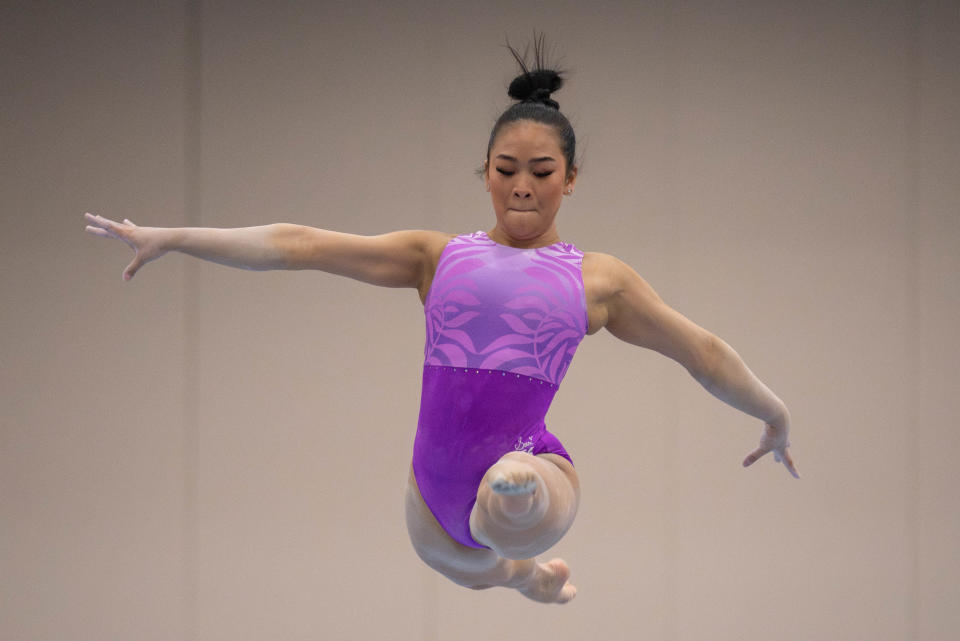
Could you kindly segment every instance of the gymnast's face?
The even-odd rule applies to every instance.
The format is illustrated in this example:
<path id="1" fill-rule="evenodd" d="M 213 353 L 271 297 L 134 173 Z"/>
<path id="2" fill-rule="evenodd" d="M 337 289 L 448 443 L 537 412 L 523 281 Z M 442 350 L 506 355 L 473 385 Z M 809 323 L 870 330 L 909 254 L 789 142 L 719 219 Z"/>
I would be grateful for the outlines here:
<path id="1" fill-rule="evenodd" d="M 499 132 L 491 148 L 484 172 L 486 188 L 490 193 L 497 223 L 490 235 L 497 242 L 527 246 L 556 242 L 559 238 L 555 228 L 554 221 L 564 195 L 572 191 L 576 177 L 576 166 L 568 170 L 557 134 L 552 127 L 534 121 L 520 120 L 505 127 Z"/>

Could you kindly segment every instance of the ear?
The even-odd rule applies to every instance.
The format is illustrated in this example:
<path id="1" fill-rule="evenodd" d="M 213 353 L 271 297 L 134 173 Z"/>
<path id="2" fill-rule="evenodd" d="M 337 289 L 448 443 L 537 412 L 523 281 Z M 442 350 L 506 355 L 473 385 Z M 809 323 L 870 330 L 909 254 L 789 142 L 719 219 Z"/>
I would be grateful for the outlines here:
<path id="1" fill-rule="evenodd" d="M 489 192 L 490 190 L 489 168 L 487 160 L 485 159 L 482 164 L 482 174 L 484 179 L 485 187 L 485 191 Z"/>
<path id="2" fill-rule="evenodd" d="M 575 164 L 569 172 L 565 182 L 564 189 L 564 193 L 567 195 L 571 194 L 574 188 L 576 181 L 578 173 L 578 168 Z"/>

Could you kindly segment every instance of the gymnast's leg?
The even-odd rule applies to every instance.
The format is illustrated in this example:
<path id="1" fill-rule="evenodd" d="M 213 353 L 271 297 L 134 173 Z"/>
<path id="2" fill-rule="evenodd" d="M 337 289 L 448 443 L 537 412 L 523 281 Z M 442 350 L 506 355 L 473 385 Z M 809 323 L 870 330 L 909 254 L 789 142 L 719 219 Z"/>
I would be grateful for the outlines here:
<path id="1" fill-rule="evenodd" d="M 505 455 L 495 464 L 488 469 L 478 489 L 477 500 L 470 517 L 471 534 L 479 542 L 491 548 L 504 558 L 515 559 L 530 558 L 547 550 L 559 541 L 573 523 L 579 503 L 579 481 L 573 465 L 563 457 L 553 454 L 532 455 L 522 452 L 512 452 Z"/>
<path id="2" fill-rule="evenodd" d="M 406 517 L 408 530 L 415 550 L 425 563 L 458 584 L 475 589 L 483 589 L 498 586 L 515 588 L 529 598 L 542 602 L 565 603 L 574 597 L 576 590 L 568 581 L 570 570 L 561 559 L 555 559 L 547 563 L 539 563 L 532 559 L 514 559 L 504 558 L 492 550 L 466 547 L 455 541 L 443 530 L 423 501 L 411 469 L 406 498 Z"/>

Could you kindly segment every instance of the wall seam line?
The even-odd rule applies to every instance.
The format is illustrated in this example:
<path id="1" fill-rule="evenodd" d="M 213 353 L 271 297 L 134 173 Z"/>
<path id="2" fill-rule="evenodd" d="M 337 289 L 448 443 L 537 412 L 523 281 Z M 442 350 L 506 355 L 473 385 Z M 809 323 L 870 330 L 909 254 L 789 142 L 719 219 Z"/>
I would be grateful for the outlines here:
<path id="1" fill-rule="evenodd" d="M 182 459 L 183 463 L 182 568 L 182 600 L 183 636 L 186 641 L 198 639 L 199 598 L 198 572 L 199 558 L 199 399 L 198 326 L 199 268 L 195 261 L 185 261 L 183 269 L 182 361 L 183 365 L 182 388 L 183 408 Z M 184 217 L 186 226 L 199 226 L 201 220 L 202 194 L 201 176 L 202 150 L 202 0 L 185 0 L 184 83 Z"/>
<path id="2" fill-rule="evenodd" d="M 919 143 L 921 127 L 922 67 L 921 0 L 914 0 L 909 4 L 910 36 L 907 55 L 908 111 L 906 121 L 906 171 L 904 212 L 907 241 L 907 273 L 905 277 L 907 313 L 906 321 L 907 377 L 906 471 L 908 486 L 906 494 L 905 516 L 909 553 L 907 584 L 906 625 L 907 638 L 919 640 L 919 511 L 918 507 L 920 475 L 918 438 L 919 382 L 920 319 L 919 294 L 918 220 L 920 216 L 920 190 Z"/>

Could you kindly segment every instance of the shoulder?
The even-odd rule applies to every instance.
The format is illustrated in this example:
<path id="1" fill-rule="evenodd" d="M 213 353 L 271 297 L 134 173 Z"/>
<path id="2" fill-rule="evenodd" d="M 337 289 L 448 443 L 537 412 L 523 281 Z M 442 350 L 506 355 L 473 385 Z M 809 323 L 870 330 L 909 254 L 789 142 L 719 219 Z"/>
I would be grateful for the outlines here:
<path id="1" fill-rule="evenodd" d="M 594 293 L 594 297 L 601 300 L 605 300 L 618 293 L 633 280 L 640 278 L 636 271 L 623 261 L 613 255 L 597 252 L 584 252 L 583 261 L 583 274 L 585 289 Z"/>
<path id="2" fill-rule="evenodd" d="M 391 236 L 408 244 L 424 248 L 432 248 L 445 246 L 456 234 L 430 230 L 401 230 L 384 234 L 384 236 Z"/>
<path id="3" fill-rule="evenodd" d="M 435 246 L 438 245 L 445 245 L 452 239 L 458 236 L 459 234 L 432 230 L 417 230 L 414 232 L 420 235 L 424 242 Z"/>
<path id="4" fill-rule="evenodd" d="M 627 265 L 623 261 L 609 254 L 597 252 L 583 252 L 583 266 L 584 270 L 599 271 L 607 272 L 620 269 Z"/>
<path id="5" fill-rule="evenodd" d="M 428 259 L 437 259 L 447 244 L 456 234 L 430 230 L 400 230 L 383 234 L 378 237 L 389 246 L 418 252 Z"/>
<path id="6" fill-rule="evenodd" d="M 421 242 L 428 256 L 436 260 L 438 260 L 444 249 L 452 239 L 456 238 L 458 234 L 436 231 L 421 231 Z"/>

